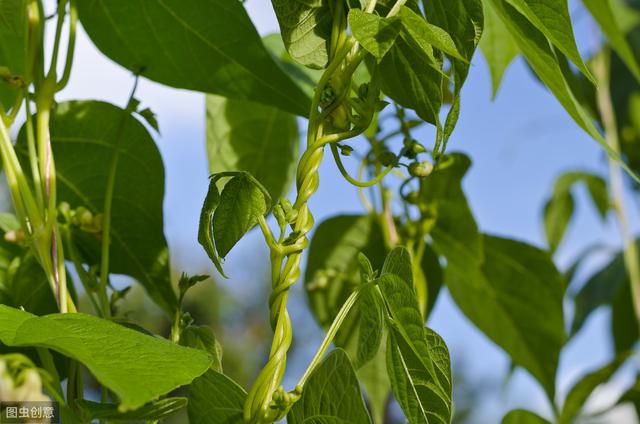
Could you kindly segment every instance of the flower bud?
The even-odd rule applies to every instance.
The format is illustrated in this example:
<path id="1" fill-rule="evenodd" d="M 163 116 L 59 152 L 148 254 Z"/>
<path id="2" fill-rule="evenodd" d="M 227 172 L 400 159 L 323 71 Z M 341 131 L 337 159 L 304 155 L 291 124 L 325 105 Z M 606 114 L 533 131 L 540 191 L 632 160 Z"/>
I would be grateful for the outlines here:
<path id="1" fill-rule="evenodd" d="M 387 151 L 383 151 L 378 157 L 378 161 L 384 166 L 390 166 L 396 163 L 397 159 L 397 157 L 394 153 Z"/>
<path id="2" fill-rule="evenodd" d="M 431 172 L 434 166 L 430 163 L 425 161 L 423 162 L 413 162 L 409 167 L 409 172 L 411 176 L 420 178 L 428 176 Z"/>

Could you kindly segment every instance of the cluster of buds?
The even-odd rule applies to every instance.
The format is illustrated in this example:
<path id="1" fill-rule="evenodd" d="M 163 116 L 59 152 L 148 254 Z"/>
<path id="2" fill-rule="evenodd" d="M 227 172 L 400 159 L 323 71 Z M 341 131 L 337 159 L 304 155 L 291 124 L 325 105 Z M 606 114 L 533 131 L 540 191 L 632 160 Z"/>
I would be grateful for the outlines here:
<path id="1" fill-rule="evenodd" d="M 88 233 L 99 234 L 102 232 L 103 224 L 103 214 L 94 214 L 84 206 L 81 206 L 73 210 L 68 203 L 64 202 L 59 205 L 59 210 L 69 223 Z"/>
<path id="2" fill-rule="evenodd" d="M 41 376 L 28 360 L 20 355 L 6 355 L 0 357 L 0 400 L 7 402 L 43 402 L 50 401 L 50 398 L 43 393 Z"/>

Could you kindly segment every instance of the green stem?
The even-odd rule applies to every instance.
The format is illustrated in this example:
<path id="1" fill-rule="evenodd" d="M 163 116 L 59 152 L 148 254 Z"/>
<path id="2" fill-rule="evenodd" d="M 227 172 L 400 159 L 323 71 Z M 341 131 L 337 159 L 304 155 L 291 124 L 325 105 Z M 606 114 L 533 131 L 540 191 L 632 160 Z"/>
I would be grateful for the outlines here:
<path id="1" fill-rule="evenodd" d="M 69 13 L 70 17 L 69 26 L 69 34 L 68 45 L 66 55 L 65 65 L 62 78 L 56 85 L 56 91 L 60 91 L 65 88 L 68 83 L 70 76 L 74 58 L 76 37 L 76 31 L 78 16 L 76 0 L 70 0 L 70 9 Z"/>
<path id="2" fill-rule="evenodd" d="M 640 256 L 630 227 L 625 205 L 623 171 L 618 161 L 609 157 L 609 165 L 610 183 L 613 206 L 617 217 L 624 244 L 623 257 L 628 274 L 633 304 L 637 319 L 640 323 Z M 598 81 L 598 88 L 597 92 L 598 104 L 604 127 L 606 140 L 613 151 L 619 154 L 621 150 L 615 113 L 610 91 L 610 50 L 604 50 L 594 61 L 594 73 Z"/>

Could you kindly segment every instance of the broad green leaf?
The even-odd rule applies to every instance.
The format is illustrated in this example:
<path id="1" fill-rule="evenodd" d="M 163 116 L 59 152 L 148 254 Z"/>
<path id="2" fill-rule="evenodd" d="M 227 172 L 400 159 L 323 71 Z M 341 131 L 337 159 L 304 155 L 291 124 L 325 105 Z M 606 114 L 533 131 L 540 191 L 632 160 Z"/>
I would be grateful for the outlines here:
<path id="1" fill-rule="evenodd" d="M 97 47 L 107 56 L 121 65 L 150 79 L 173 87 L 200 91 L 241 100 L 250 100 L 273 106 L 306 117 L 310 108 L 309 99 L 278 67 L 264 47 L 260 38 L 241 2 L 224 0 L 85 0 L 78 3 L 79 16 L 84 28 Z"/>
<path id="2" fill-rule="evenodd" d="M 41 347 L 51 349 L 80 362 L 95 376 L 97 380 L 120 398 L 119 412 L 134 410 L 180 386 L 188 384 L 207 370 L 212 360 L 204 352 L 175 345 L 164 339 L 148 336 L 106 320 L 79 313 L 69 314 L 55 314 L 42 317 L 38 317 L 23 311 L 0 305 L 0 342 L 10 347 Z"/>
<path id="3" fill-rule="evenodd" d="M 120 412 L 117 404 L 101 403 L 84 400 L 76 400 L 75 404 L 79 409 L 81 414 L 86 422 L 93 420 L 107 420 L 110 422 L 122 422 L 129 423 L 135 421 L 153 421 L 168 417 L 173 414 L 186 407 L 188 402 L 187 398 L 177 397 L 173 397 L 154 401 L 135 410 L 127 412 Z"/>
<path id="4" fill-rule="evenodd" d="M 619 25 L 612 9 L 612 4 L 611 0 L 582 0 L 585 6 L 590 12 L 593 17 L 598 23 L 602 32 L 604 33 L 612 46 L 625 63 L 631 72 L 635 75 L 636 79 L 640 79 L 640 68 L 632 50 L 628 43 L 623 30 Z"/>
<path id="5" fill-rule="evenodd" d="M 241 174 L 232 178 L 225 186 L 220 196 L 220 201 L 213 219 L 213 234 L 216 249 L 219 255 L 224 258 L 234 245 L 241 239 L 243 235 L 256 225 L 260 216 L 266 214 L 270 206 L 261 188 L 246 174 Z"/>
<path id="6" fill-rule="evenodd" d="M 452 153 L 441 158 L 438 165 L 429 176 L 421 180 L 421 202 L 424 202 L 423 211 L 423 216 L 435 219 L 435 225 L 431 232 L 434 242 L 434 249 L 446 257 L 448 262 L 460 265 L 479 263 L 483 260 L 483 248 L 481 235 L 462 189 L 462 181 L 471 164 L 470 160 L 466 155 L 458 153 Z"/>
<path id="7" fill-rule="evenodd" d="M 325 328 L 329 326 L 344 303 L 355 287 L 361 283 L 358 271 L 359 267 L 358 254 L 362 252 L 366 256 L 375 264 L 380 264 L 384 259 L 385 253 L 382 232 L 374 218 L 369 216 L 337 216 L 324 221 L 317 226 L 310 243 L 308 260 L 305 272 L 305 287 L 312 312 L 320 325 Z M 357 316 L 355 308 L 343 327 L 347 330 L 339 332 L 336 343 L 343 348 L 353 335 L 349 328 L 356 328 Z"/>
<path id="8" fill-rule="evenodd" d="M 216 338 L 210 327 L 204 326 L 189 326 L 184 329 L 180 335 L 180 345 L 204 351 L 208 353 L 212 359 L 211 365 L 211 369 L 218 372 L 222 372 L 222 347 Z"/>
<path id="9" fill-rule="evenodd" d="M 278 20 L 283 40 L 288 52 L 294 60 L 312 69 L 322 69 L 327 65 L 329 44 L 331 34 L 333 17 L 328 0 L 271 0 Z"/>
<path id="10" fill-rule="evenodd" d="M 247 395 L 245 391 L 236 383 L 228 377 L 213 370 L 209 370 L 205 374 L 193 381 L 190 387 L 189 392 L 188 414 L 190 424 L 233 424 L 243 422 L 243 406 Z"/>
<path id="11" fill-rule="evenodd" d="M 585 403 L 596 388 L 609 380 L 620 367 L 630 357 L 630 352 L 619 355 L 610 363 L 599 369 L 589 373 L 583 377 L 572 387 L 567 396 L 558 419 L 558 424 L 568 424 L 572 422 L 577 418 Z"/>
<path id="12" fill-rule="evenodd" d="M 351 9 L 348 16 L 349 25 L 353 35 L 363 47 L 379 61 L 387 54 L 395 42 L 402 28 L 402 23 L 400 18 L 396 17 L 386 18 L 370 13 L 366 13 L 359 9 Z"/>
<path id="13" fill-rule="evenodd" d="M 295 174 L 295 168 L 298 157 L 299 143 L 299 134 L 296 119 L 293 115 L 270 106 L 252 102 L 228 99 L 218 96 L 208 95 L 206 102 L 206 142 L 210 173 L 214 174 L 227 171 L 247 171 L 265 186 L 272 198 L 277 199 L 286 195 Z"/>
<path id="14" fill-rule="evenodd" d="M 551 399 L 554 398 L 556 370 L 560 351 L 565 341 L 562 301 L 564 288 L 563 280 L 548 253 L 529 245 L 516 241 L 490 236 L 483 236 L 484 261 L 477 264 L 454 261 L 451 255 L 457 253 L 442 250 L 449 263 L 445 279 L 451 295 L 464 314 L 483 332 L 510 355 L 514 363 L 527 369 L 541 384 Z"/>
<path id="15" fill-rule="evenodd" d="M 452 63 L 454 80 L 454 98 L 444 126 L 444 145 L 442 152 L 446 147 L 446 143 L 457 123 L 460 110 L 460 99 L 461 91 L 469 72 L 470 64 L 481 38 L 484 23 L 483 8 L 481 0 L 423 0 L 427 21 L 445 30 L 451 37 L 463 59 L 459 59 L 456 55 L 447 54 Z"/>
<path id="16" fill-rule="evenodd" d="M 43 315 L 53 313 L 58 311 L 56 301 L 46 276 L 41 266 L 32 254 L 28 252 L 19 258 L 12 276 L 6 287 L 7 293 L 10 301 L 2 303 L 15 307 L 37 315 Z"/>
<path id="17" fill-rule="evenodd" d="M 317 424 L 326 423 L 336 424 L 340 423 L 359 424 L 371 423 L 360 389 L 356 375 L 347 355 L 342 349 L 336 349 L 330 353 L 324 361 L 315 369 L 306 383 L 301 397 L 293 406 L 287 417 L 287 424 L 294 424 L 313 423 Z"/>
<path id="18" fill-rule="evenodd" d="M 178 302 L 169 279 L 168 249 L 164 233 L 163 210 L 164 184 L 164 166 L 158 149 L 144 125 L 123 110 L 110 104 L 96 101 L 74 101 L 58 104 L 51 118 L 51 138 L 58 182 L 58 202 L 67 202 L 73 208 L 84 206 L 96 215 L 104 212 L 106 188 L 109 178 L 114 178 L 114 185 L 111 218 L 110 272 L 118 274 L 125 274 L 133 277 L 143 285 L 153 300 L 172 316 Z M 99 264 L 100 239 L 94 234 L 82 233 L 75 242 L 81 244 L 88 262 L 92 264 Z M 23 126 L 19 138 L 19 151 L 24 162 L 28 160 L 25 131 Z M 115 157 L 116 167 L 111 167 Z"/>
<path id="19" fill-rule="evenodd" d="M 423 320 L 414 291 L 407 283 L 394 274 L 386 274 L 379 278 L 378 283 L 390 314 L 390 329 L 387 344 L 387 368 L 393 392 L 410 423 L 449 423 L 451 419 L 452 407 L 451 379 L 449 357 L 445 344 L 439 336 L 423 326 Z"/>
<path id="20" fill-rule="evenodd" d="M 584 172 L 574 171 L 564 173 L 556 180 L 551 198 L 547 201 L 544 211 L 544 220 L 545 232 L 550 249 L 553 254 L 561 242 L 574 212 L 574 199 L 572 193 L 573 187 L 579 183 L 584 183 L 588 190 L 593 203 L 601 217 L 604 218 L 610 206 L 606 183 L 601 177 Z"/>
<path id="21" fill-rule="evenodd" d="M 585 64 L 579 52 L 574 38 L 572 21 L 569 12 L 567 0 L 537 0 L 533 1 L 525 0 L 505 0 L 520 13 L 557 48 L 572 61 L 583 74 L 593 82 L 596 82 Z"/>
<path id="22" fill-rule="evenodd" d="M 496 12 L 516 41 L 519 48 L 536 74 L 540 78 L 579 126 L 585 130 L 592 138 L 598 142 L 608 155 L 620 163 L 623 168 L 638 182 L 640 179 L 608 144 L 596 127 L 588 113 L 578 100 L 566 80 L 562 68 L 554 51 L 545 35 L 530 22 L 516 9 L 506 0 L 489 0 Z M 541 4 L 552 0 L 543 0 Z M 522 4 L 524 0 L 517 0 Z"/>
<path id="23" fill-rule="evenodd" d="M 431 312 L 432 312 L 443 284 L 443 271 L 438 256 L 430 245 L 427 245 L 423 254 L 419 273 L 414 265 L 414 276 L 415 284 L 418 285 L 419 276 L 415 274 L 421 274 L 424 276 L 427 289 L 427 306 L 426 304 L 427 318 Z"/>
<path id="24" fill-rule="evenodd" d="M 0 106 L 7 110 L 13 106 L 19 90 L 23 87 L 26 81 L 27 63 L 27 0 L 0 0 L 0 42 Z"/>
<path id="25" fill-rule="evenodd" d="M 513 410 L 506 414 L 502 420 L 502 424 L 550 424 L 550 422 L 531 412 L 526 410 L 519 409 L 517 410 Z"/>
<path id="26" fill-rule="evenodd" d="M 574 296 L 574 315 L 571 330 L 571 336 L 575 335 L 582 327 L 592 312 L 601 306 L 608 305 L 614 303 L 616 299 L 624 290 L 624 286 L 629 284 L 628 277 L 622 252 L 618 252 L 614 256 L 607 264 L 593 274 Z M 640 242 L 636 243 L 640 246 Z"/>
<path id="27" fill-rule="evenodd" d="M 492 82 L 492 96 L 495 98 L 507 68 L 518 55 L 520 51 L 516 42 L 513 38 L 504 24 L 496 13 L 490 2 L 483 2 L 484 10 L 484 31 L 480 42 L 480 46 L 490 70 Z"/>
<path id="28" fill-rule="evenodd" d="M 443 75 L 434 68 L 440 69 L 442 65 L 436 63 L 422 50 L 416 49 L 401 37 L 396 39 L 394 45 L 381 61 L 379 67 L 382 78 L 382 88 L 385 94 L 402 106 L 416 111 L 417 115 L 424 120 L 441 128 L 439 113 L 442 103 L 442 81 Z"/>

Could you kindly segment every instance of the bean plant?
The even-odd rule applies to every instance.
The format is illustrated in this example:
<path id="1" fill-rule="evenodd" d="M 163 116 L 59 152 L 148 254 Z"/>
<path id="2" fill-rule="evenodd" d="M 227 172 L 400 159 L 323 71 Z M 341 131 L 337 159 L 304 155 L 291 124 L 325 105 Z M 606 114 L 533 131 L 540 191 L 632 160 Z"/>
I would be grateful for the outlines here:
<path id="1" fill-rule="evenodd" d="M 441 290 L 446 288 L 462 313 L 510 358 L 513 367 L 527 370 L 547 396 L 549 413 L 544 417 L 523 408 L 506 413 L 502 423 L 569 423 L 598 417 L 622 403 L 633 402 L 640 412 L 637 383 L 607 409 L 594 412 L 583 408 L 591 393 L 634 356 L 640 313 L 640 259 L 625 198 L 636 193 L 640 172 L 640 127 L 638 123 L 640 5 L 630 0 L 586 0 L 571 3 L 593 21 L 592 45 L 577 49 L 567 0 L 271 0 L 281 32 L 261 38 L 239 0 L 0 0 L 0 156 L 12 207 L 0 216 L 0 401 L 56 400 L 63 423 L 158 422 L 185 409 L 190 423 L 385 423 L 397 404 L 410 424 L 451 423 L 456 411 L 449 350 L 442 337 L 425 325 Z M 489 67 L 495 96 L 509 63 L 520 56 L 573 120 L 604 149 L 609 176 L 574 169 L 558 178 L 543 211 L 546 247 L 480 232 L 461 186 L 472 160 L 449 143 L 461 114 L 465 83 L 477 50 L 481 50 Z M 167 244 L 163 230 L 164 165 L 154 141 L 159 129 L 155 115 L 135 94 L 140 77 L 172 87 L 206 93 L 207 149 L 211 175 L 201 211 L 197 238 L 219 276 L 226 277 L 224 259 L 249 230 L 259 228 L 270 255 L 269 323 L 274 336 L 260 372 L 246 391 L 223 372 L 222 347 L 209 327 L 199 324 L 183 307 L 184 295 L 208 276 L 184 274 L 172 285 Z M 552 259 L 573 219 L 576 185 L 585 185 L 598 215 L 618 221 L 624 243 L 609 264 L 582 283 L 575 275 L 598 246 L 588 246 L 567 271 L 561 273 Z M 72 78 L 78 22 L 102 54 L 131 72 L 135 80 L 128 100 L 121 106 L 94 100 L 59 100 L 59 94 Z M 610 308 L 615 357 L 601 369 L 587 371 L 562 398 L 557 393 L 557 366 L 562 349 L 600 305 Z M 290 288 L 303 283 L 309 308 L 326 334 L 293 388 L 282 385 L 288 358 L 297 330 L 288 311 Z M 315 222 L 310 201 L 320 186 L 319 167 L 328 158 L 345 181 L 339 191 L 353 185 L 362 202 L 364 212 Z M 132 277 L 173 324 L 166 338 L 151 333 L 124 315 L 120 305 L 130 289 L 114 283 L 114 274 Z M 573 314 L 564 314 L 564 301 L 573 305 Z"/>

